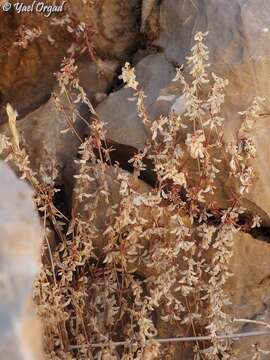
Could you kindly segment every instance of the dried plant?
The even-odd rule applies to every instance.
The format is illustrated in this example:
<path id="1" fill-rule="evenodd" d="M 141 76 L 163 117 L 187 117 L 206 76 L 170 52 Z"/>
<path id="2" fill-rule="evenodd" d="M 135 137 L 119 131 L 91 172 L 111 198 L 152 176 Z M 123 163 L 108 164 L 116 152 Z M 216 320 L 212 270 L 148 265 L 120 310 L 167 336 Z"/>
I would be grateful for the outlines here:
<path id="1" fill-rule="evenodd" d="M 16 32 L 16 35 L 17 39 L 14 43 L 15 46 L 22 47 L 23 49 L 27 49 L 28 45 L 33 42 L 42 35 L 42 32 L 40 28 L 38 27 L 31 28 L 31 29 L 26 27 L 25 25 L 20 25 Z"/>
<path id="2" fill-rule="evenodd" d="M 229 264 L 232 253 L 234 234 L 243 229 L 259 226 L 260 218 L 247 219 L 245 225 L 242 220 L 245 210 L 241 205 L 242 198 L 249 190 L 255 173 L 249 160 L 257 155 L 254 145 L 248 134 L 255 123 L 262 99 L 256 98 L 251 107 L 242 113 L 243 123 L 236 137 L 236 143 L 226 143 L 222 134 L 223 117 L 224 89 L 228 82 L 214 74 L 208 75 L 208 50 L 204 43 L 205 33 L 196 33 L 195 43 L 187 60 L 190 80 L 185 79 L 181 68 L 177 69 L 174 81 L 182 85 L 185 110 L 180 116 L 173 111 L 157 119 L 149 119 L 144 102 L 145 94 L 139 87 L 134 69 L 127 63 L 122 70 L 122 78 L 126 86 L 133 89 L 139 116 L 150 131 L 151 135 L 144 148 L 130 160 L 134 167 L 134 174 L 129 174 L 110 163 L 110 149 L 106 144 L 106 127 L 95 112 L 76 78 L 76 66 L 73 58 L 66 59 L 57 77 L 62 93 L 69 97 L 70 89 L 77 91 L 76 101 L 87 103 L 94 118 L 89 126 L 90 136 L 80 145 L 72 212 L 69 220 L 54 205 L 56 171 L 52 171 L 54 165 L 43 167 L 41 179 L 31 169 L 26 151 L 20 145 L 15 121 L 11 127 L 14 147 L 7 137 L 0 135 L 0 151 L 9 153 L 7 160 L 16 164 L 23 177 L 31 183 L 35 191 L 35 198 L 44 226 L 44 251 L 48 251 L 50 262 L 44 262 L 40 275 L 35 284 L 34 296 L 44 328 L 44 346 L 48 359 L 142 359 L 175 358 L 175 352 L 157 342 L 162 326 L 175 329 L 175 336 L 186 334 L 195 335 L 210 335 L 211 342 L 196 342 L 193 348 L 195 360 L 204 359 L 233 359 L 230 340 L 219 340 L 217 336 L 231 332 L 231 320 L 224 310 L 229 301 L 224 291 L 224 284 L 230 276 Z M 235 180 L 231 189 L 231 197 L 226 208 L 217 202 L 217 178 L 221 176 L 233 176 Z M 140 190 L 138 177 L 145 168 L 145 158 L 151 159 L 157 178 L 156 188 L 144 187 L 144 191 Z M 58 244 L 53 250 L 49 242 L 50 230 L 58 239 Z M 102 214 L 103 232 L 97 225 L 101 203 L 105 210 Z M 67 131 L 74 131 L 73 121 L 68 121 Z M 7 108 L 10 118 L 14 117 L 14 110 Z M 122 346 L 115 346 L 123 341 Z"/>

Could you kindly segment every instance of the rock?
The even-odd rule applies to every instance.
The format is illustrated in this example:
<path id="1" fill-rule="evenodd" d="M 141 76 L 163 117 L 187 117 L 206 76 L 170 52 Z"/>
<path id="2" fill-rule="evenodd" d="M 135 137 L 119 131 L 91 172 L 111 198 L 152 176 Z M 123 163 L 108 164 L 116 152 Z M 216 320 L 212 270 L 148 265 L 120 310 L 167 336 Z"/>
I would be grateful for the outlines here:
<path id="1" fill-rule="evenodd" d="M 1 358 L 12 360 L 24 360 L 41 359 L 41 331 L 39 322 L 36 318 L 34 308 L 31 302 L 32 284 L 34 279 L 39 269 L 39 262 L 41 242 L 42 238 L 39 220 L 32 198 L 33 194 L 28 185 L 17 179 L 7 165 L 1 162 L 0 169 L 1 186 L 0 191 L 1 202 L 0 207 L 0 230 L 1 234 L 0 243 L 0 348 Z"/>
<path id="2" fill-rule="evenodd" d="M 97 63 L 87 61 L 79 62 L 77 64 L 78 68 L 77 72 L 80 83 L 87 95 L 92 104 L 95 105 L 102 101 L 106 98 L 106 93 L 109 92 L 116 75 L 120 63 L 116 60 L 105 60 L 107 61 L 98 60 Z"/>
<path id="3" fill-rule="evenodd" d="M 91 39 L 93 42 L 96 53 L 103 59 L 109 58 L 126 59 L 129 54 L 135 49 L 138 43 L 139 39 L 140 26 L 141 0 L 129 0 L 128 2 L 120 0 L 93 0 L 91 4 L 82 5 L 83 1 L 77 0 L 69 3 L 71 13 L 76 14 L 79 21 L 84 22 L 90 26 L 90 30 L 92 30 Z"/>
<path id="4" fill-rule="evenodd" d="M 224 65 L 229 68 L 233 65 L 241 65 L 244 61 L 251 60 L 266 60 L 269 55 L 269 46 L 261 46 L 269 36 L 267 28 L 268 20 L 267 13 L 269 9 L 269 4 L 259 0 L 254 0 L 247 2 L 243 0 L 233 0 L 225 13 L 224 10 L 226 5 L 220 1 L 211 0 L 206 3 L 199 0 L 195 0 L 191 2 L 180 3 L 175 0 L 169 0 L 161 4 L 160 11 L 160 19 L 161 33 L 159 39 L 154 43 L 163 48 L 168 59 L 176 63 L 181 64 L 185 62 L 185 58 L 188 54 L 193 43 L 193 36 L 198 31 L 208 31 L 207 45 L 210 51 L 210 62 L 219 66 Z"/>
<path id="5" fill-rule="evenodd" d="M 235 235 L 234 246 L 234 254 L 230 266 L 230 270 L 235 275 L 227 282 L 226 291 L 230 298 L 232 304 L 228 310 L 231 316 L 240 319 L 247 319 L 269 323 L 270 321 L 270 268 L 269 264 L 270 248 L 269 244 L 254 238 L 250 235 L 245 233 L 239 233 Z M 251 359 L 252 344 L 259 343 L 263 349 L 270 350 L 270 336 L 258 337 L 245 338 L 235 342 L 234 349 L 236 352 L 236 358 L 240 360 Z M 236 322 L 234 328 L 236 332 L 240 332 L 263 331 L 268 330 L 264 327 L 253 323 L 240 323 Z M 269 355 L 261 359 L 268 359 Z"/>
<path id="6" fill-rule="evenodd" d="M 270 245 L 264 241 L 258 240 L 246 233 L 239 233 L 235 235 L 234 244 L 234 254 L 230 266 L 230 271 L 235 274 L 228 282 L 226 289 L 232 300 L 232 313 L 234 317 L 241 318 L 248 318 L 250 319 L 262 313 L 265 309 L 265 305 L 270 302 L 270 290 L 269 286 L 270 280 L 269 276 L 270 274 L 269 258 L 270 252 Z"/>
<path id="7" fill-rule="evenodd" d="M 1 52 L 4 56 L 0 58 L 1 73 L 0 86 L 0 97 L 1 107 L 8 102 L 12 103 L 13 107 L 17 108 L 22 118 L 29 112 L 35 109 L 47 100 L 54 86 L 55 80 L 54 73 L 58 70 L 61 61 L 65 55 L 71 39 L 67 32 L 60 28 L 51 25 L 51 17 L 47 18 L 41 13 L 16 13 L 15 11 L 5 12 L 1 11 L 0 16 L 0 44 Z M 28 47 L 24 48 L 15 44 L 19 39 L 18 32 L 24 26 L 29 30 L 37 29 L 41 29 L 41 35 L 28 43 Z M 1 110 L 1 121 L 6 120 L 5 112 Z M 26 0 L 24 4 L 32 4 L 32 0 Z M 55 44 L 49 41 L 48 37 L 54 40 Z M 10 2 L 15 4 L 15 1 Z"/>
<path id="8" fill-rule="evenodd" d="M 141 31 L 144 31 L 146 26 L 146 23 L 153 10 L 156 6 L 157 1 L 155 0 L 143 0 L 142 3 L 142 8 L 141 25 Z"/>
<path id="9" fill-rule="evenodd" d="M 153 43 L 156 45 L 161 47 L 165 53 L 168 60 L 180 65 L 185 62 L 185 58 L 189 53 L 192 43 L 192 35 L 197 31 L 204 31 L 196 22 L 196 16 L 200 17 L 200 11 L 204 11 L 204 4 L 199 0 L 187 2 L 180 2 L 173 0 L 169 0 L 162 3 L 160 7 L 160 37 Z M 204 12 L 201 17 L 204 19 Z M 194 29 L 195 24 L 198 26 Z M 199 3 L 201 3 L 200 9 L 199 7 Z M 220 0 L 218 4 L 221 4 Z"/>
<path id="10" fill-rule="evenodd" d="M 136 102 L 128 100 L 134 95 L 130 89 L 123 88 L 121 90 L 111 93 L 105 101 L 97 107 L 97 111 L 101 118 L 106 124 L 108 138 L 118 143 L 132 146 L 138 148 L 142 148 L 149 134 L 148 130 L 137 115 L 136 108 Z M 145 92 L 147 96 L 145 103 L 150 116 L 157 116 L 157 110 L 155 103 L 159 95 L 161 89 L 165 88 L 172 79 L 174 75 L 174 69 L 172 65 L 168 63 L 163 54 L 157 54 L 148 56 L 138 63 L 136 67 L 136 73 L 140 86 Z"/>
<path id="11" fill-rule="evenodd" d="M 72 122 L 72 111 L 67 100 L 63 96 L 63 103 L 67 110 L 64 112 L 59 111 L 56 106 L 53 98 L 39 108 L 28 115 L 23 119 L 17 123 L 18 129 L 25 141 L 25 145 L 27 153 L 29 156 L 32 169 L 40 174 L 40 167 L 49 163 L 57 168 L 59 172 L 59 176 L 57 182 L 61 182 L 61 172 L 67 161 L 69 159 L 76 156 L 78 147 L 80 140 L 73 132 L 64 133 L 60 133 L 67 128 L 67 119 Z M 74 125 L 77 135 L 83 137 L 85 126 L 82 121 L 78 120 Z M 5 124 L 0 127 L 0 132 L 10 135 L 8 124 Z"/>
<path id="12" fill-rule="evenodd" d="M 159 37 L 160 26 L 159 17 L 159 11 L 158 0 L 143 0 L 142 3 L 141 27 L 141 32 L 145 35 L 147 42 L 151 43 Z"/>
<path id="13" fill-rule="evenodd" d="M 269 360 L 269 354 L 270 344 L 269 335 L 267 336 L 262 336 L 242 338 L 241 341 L 235 342 L 233 348 L 236 359 L 243 360 L 250 360 L 255 353 L 256 347 L 264 352 L 260 352 L 260 360 Z M 269 331 L 266 327 L 255 323 L 248 323 L 238 331 L 245 332 L 260 332 Z M 270 314 L 268 306 L 263 312 L 257 315 L 252 318 L 253 321 L 263 322 L 269 324 L 270 322 Z"/>
<path id="14" fill-rule="evenodd" d="M 63 169 L 76 158 L 79 145 L 88 132 L 87 123 L 89 120 L 89 110 L 85 104 L 75 104 L 73 109 L 66 96 L 60 96 L 61 104 L 65 110 L 65 112 L 58 110 L 53 96 L 44 104 L 21 120 L 17 122 L 18 129 L 25 141 L 24 145 L 29 156 L 32 168 L 40 177 L 40 167 L 43 165 L 55 166 L 58 171 L 57 184 L 63 185 Z M 99 69 L 95 63 L 85 62 L 78 63 L 78 75 L 80 82 L 92 104 L 96 105 L 99 101 L 98 95 L 105 97 L 113 81 L 118 64 L 118 61 L 99 61 Z M 0 132 L 10 136 L 9 125 L 6 123 L 0 126 Z M 77 134 L 71 131 L 67 133 L 60 133 L 68 127 L 68 120 L 71 124 L 75 120 L 73 124 Z M 75 116 L 74 110 L 79 112 L 80 116 Z M 97 73 L 102 69 L 102 74 Z M 58 87 L 55 92 L 59 93 Z M 75 175 L 71 172 L 70 176 Z M 72 94 L 71 98 L 75 98 Z M 79 117 L 83 117 L 85 121 Z"/>
<path id="15" fill-rule="evenodd" d="M 73 108 L 65 95 L 60 96 L 61 104 L 65 110 L 64 112 L 57 109 L 56 103 L 53 96 L 44 104 L 34 111 L 30 113 L 21 120 L 16 123 L 19 131 L 25 140 L 28 153 L 34 170 L 39 172 L 41 165 L 48 161 L 48 158 L 55 163 L 59 171 L 59 177 L 58 179 L 61 183 L 61 172 L 68 160 L 76 157 L 78 146 L 84 138 L 87 133 L 87 126 L 85 122 L 74 113 L 78 111 L 85 121 L 89 121 L 89 110 L 85 104 L 75 104 Z M 95 63 L 85 62 L 78 63 L 78 68 L 77 72 L 80 83 L 92 104 L 96 105 L 99 101 L 97 94 L 105 94 L 109 89 L 113 81 L 118 65 L 118 61 L 99 61 L 99 67 Z M 0 126 L 0 133 L 4 133 L 10 136 L 9 126 L 7 123 Z M 76 119 L 73 125 L 76 132 L 60 133 L 68 127 L 68 122 L 72 123 Z M 59 89 L 56 87 L 55 93 L 59 94 Z M 73 100 L 75 95 L 71 94 Z M 102 74 L 98 73 L 102 70 Z"/>

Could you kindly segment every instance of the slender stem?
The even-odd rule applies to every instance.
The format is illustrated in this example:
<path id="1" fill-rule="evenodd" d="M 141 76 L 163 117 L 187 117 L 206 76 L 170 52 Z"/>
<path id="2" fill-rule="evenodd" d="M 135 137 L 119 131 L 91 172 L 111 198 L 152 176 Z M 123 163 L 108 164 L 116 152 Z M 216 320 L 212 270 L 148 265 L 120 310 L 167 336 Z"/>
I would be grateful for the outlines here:
<path id="1" fill-rule="evenodd" d="M 200 336 L 186 337 L 164 338 L 154 338 L 150 340 L 146 340 L 145 343 L 150 343 L 153 341 L 160 343 L 168 343 L 189 342 L 193 342 L 211 340 L 215 339 L 216 340 L 221 340 L 232 339 L 237 340 L 241 338 L 249 337 L 262 336 L 270 336 L 270 331 L 256 331 L 252 332 L 242 333 L 227 334 L 219 335 L 213 338 L 212 336 Z M 139 343 L 135 341 L 128 340 L 124 341 L 115 342 L 109 341 L 105 343 L 97 343 L 89 345 L 90 347 L 95 348 L 110 346 L 118 347 L 121 346 L 130 345 L 133 343 Z M 71 345 L 69 350 L 74 350 L 79 349 L 85 347 L 78 345 Z"/>
<path id="2" fill-rule="evenodd" d="M 264 326 L 270 329 L 270 324 L 267 323 L 262 321 L 247 319 L 234 319 L 233 322 L 246 323 L 250 323 Z"/>

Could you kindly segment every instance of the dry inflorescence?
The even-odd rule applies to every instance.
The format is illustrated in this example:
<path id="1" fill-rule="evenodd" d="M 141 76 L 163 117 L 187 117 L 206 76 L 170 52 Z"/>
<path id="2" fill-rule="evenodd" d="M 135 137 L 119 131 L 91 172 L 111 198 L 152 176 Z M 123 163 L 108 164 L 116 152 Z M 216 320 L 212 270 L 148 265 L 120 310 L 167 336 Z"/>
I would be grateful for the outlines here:
<path id="1" fill-rule="evenodd" d="M 69 91 L 78 91 L 75 101 L 85 103 L 93 115 L 89 128 L 89 138 L 82 140 L 76 165 L 78 172 L 75 176 L 74 195 L 70 217 L 64 216 L 54 203 L 56 172 L 52 163 L 44 166 L 38 175 L 31 170 L 27 154 L 21 144 L 16 128 L 16 113 L 12 108 L 8 108 L 13 140 L 1 135 L 0 151 L 9 153 L 6 160 L 15 163 L 23 177 L 31 183 L 35 191 L 35 198 L 44 226 L 44 257 L 50 260 L 43 263 L 40 275 L 35 284 L 34 297 L 44 328 L 44 348 L 48 359 L 155 359 L 176 358 L 175 346 L 167 347 L 159 343 L 158 338 L 166 336 L 172 328 L 175 336 L 192 335 L 210 335 L 213 340 L 206 342 L 194 342 L 193 359 L 232 359 L 231 341 L 216 339 L 218 335 L 230 332 L 231 319 L 223 310 L 229 302 L 224 292 L 224 284 L 231 275 L 228 267 L 232 252 L 234 233 L 259 225 L 261 219 L 245 217 L 241 201 L 255 177 L 250 161 L 257 154 L 249 134 L 257 118 L 262 99 L 256 98 L 251 107 L 242 113 L 243 125 L 235 137 L 235 143 L 225 143 L 222 135 L 224 91 L 227 81 L 214 74 L 208 75 L 208 50 L 204 43 L 205 33 L 196 33 L 195 43 L 187 60 L 189 82 L 184 76 L 182 67 L 177 70 L 174 80 L 182 85 L 185 110 L 181 115 L 174 112 L 154 120 L 149 118 L 144 103 L 145 94 L 139 87 L 134 70 L 126 63 L 121 76 L 126 86 L 133 89 L 138 115 L 149 129 L 151 134 L 143 149 L 130 160 L 134 168 L 133 175 L 110 163 L 110 151 L 106 139 L 106 126 L 99 118 L 76 79 L 76 66 L 73 58 L 66 59 L 57 77 L 62 92 L 68 96 Z M 234 180 L 227 208 L 221 207 L 216 200 L 217 178 L 223 166 Z M 144 184 L 138 178 L 145 169 L 145 159 L 150 159 L 157 179 L 155 188 Z M 53 232 L 58 241 L 53 247 L 50 240 Z M 67 131 L 75 131 L 72 121 L 67 124 Z"/>

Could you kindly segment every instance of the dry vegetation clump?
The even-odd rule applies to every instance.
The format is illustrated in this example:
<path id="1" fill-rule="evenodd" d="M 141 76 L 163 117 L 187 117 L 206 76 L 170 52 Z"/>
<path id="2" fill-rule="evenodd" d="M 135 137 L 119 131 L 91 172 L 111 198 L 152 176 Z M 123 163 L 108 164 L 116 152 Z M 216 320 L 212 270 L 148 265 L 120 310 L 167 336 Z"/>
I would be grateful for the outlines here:
<path id="1" fill-rule="evenodd" d="M 21 144 L 16 128 L 16 114 L 12 108 L 8 107 L 13 139 L 1 136 L 0 151 L 10 151 L 7 160 L 16 164 L 23 177 L 31 183 L 35 191 L 35 198 L 44 226 L 44 252 L 48 257 L 35 284 L 34 297 L 44 328 L 44 347 L 48 359 L 155 359 L 176 358 L 173 350 L 159 343 L 158 339 L 165 334 L 164 329 L 174 329 L 174 336 L 193 335 L 210 335 L 213 339 L 208 342 L 195 342 L 193 348 L 193 359 L 232 359 L 231 342 L 216 340 L 217 335 L 230 332 L 231 320 L 224 310 L 229 301 L 223 290 L 226 281 L 231 275 L 228 267 L 232 252 L 234 233 L 259 225 L 259 217 L 243 221 L 245 209 L 241 205 L 242 196 L 248 191 L 255 175 L 249 159 L 255 157 L 256 151 L 248 133 L 254 125 L 262 99 L 255 99 L 251 107 L 242 113 L 243 125 L 235 137 L 235 143 L 224 143 L 222 131 L 223 119 L 221 110 L 224 99 L 224 91 L 227 81 L 214 74 L 208 75 L 208 51 L 203 42 L 206 34 L 196 33 L 195 42 L 187 61 L 190 72 L 190 81 L 185 80 L 181 69 L 177 69 L 175 80 L 182 84 L 185 110 L 181 116 L 173 112 L 156 120 L 149 119 L 144 103 L 145 94 L 139 87 L 134 70 L 126 63 L 121 76 L 126 86 L 133 89 L 139 117 L 150 130 L 151 135 L 143 150 L 138 152 L 130 161 L 135 169 L 132 175 L 109 163 L 111 149 L 106 146 L 106 125 L 101 122 L 76 79 L 76 66 L 73 59 L 66 59 L 58 78 L 62 93 L 78 92 L 77 100 L 87 104 L 93 115 L 93 121 L 89 124 L 90 136 L 80 145 L 74 198 L 70 218 L 64 216 L 54 203 L 56 174 L 53 164 L 47 164 L 38 175 L 32 171 L 25 151 Z M 227 208 L 221 208 L 215 197 L 216 191 L 216 180 L 225 163 L 229 172 L 222 175 L 233 177 L 235 181 Z M 156 187 L 140 186 L 139 175 L 145 170 L 145 158 L 151 159 L 157 178 Z M 58 238 L 58 244 L 54 249 L 50 245 L 51 232 Z M 67 131 L 74 131 L 72 122 L 67 126 Z M 100 214 L 101 204 L 105 210 Z M 98 226 L 101 217 L 103 226 Z"/>

